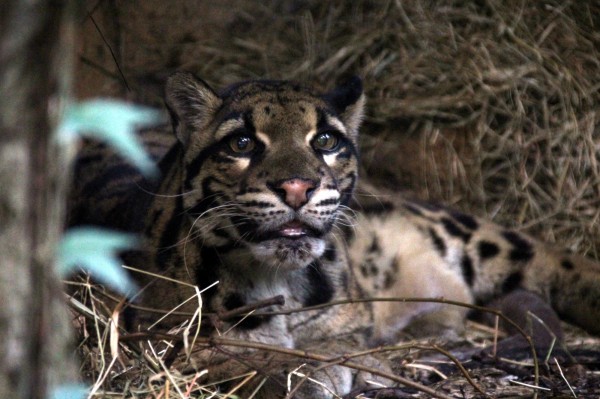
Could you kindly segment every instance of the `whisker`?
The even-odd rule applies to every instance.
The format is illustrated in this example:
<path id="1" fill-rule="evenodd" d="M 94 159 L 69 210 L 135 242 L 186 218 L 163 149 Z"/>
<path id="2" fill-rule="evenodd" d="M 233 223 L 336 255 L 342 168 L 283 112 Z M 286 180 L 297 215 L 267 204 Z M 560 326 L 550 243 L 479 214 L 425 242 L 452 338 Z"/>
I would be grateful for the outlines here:
<path id="1" fill-rule="evenodd" d="M 196 224 L 200 221 L 205 221 L 210 222 L 224 216 L 222 214 L 218 215 L 212 215 L 206 218 L 204 216 L 212 212 L 222 210 L 232 206 L 232 204 L 224 204 L 216 207 L 211 208 L 194 218 L 194 220 L 188 232 L 185 237 L 181 239 L 172 245 L 161 249 L 161 250 L 174 248 L 180 245 L 184 245 L 193 240 L 189 237 L 194 238 L 194 239 L 201 235 L 203 231 L 207 231 L 207 228 L 201 229 L 196 229 Z M 239 214 L 231 213 L 227 215 L 234 216 Z M 196 230 L 195 235 L 192 235 L 192 231 Z M 208 226 L 211 228 L 213 226 Z M 218 225 L 218 219 L 217 222 Z"/>
<path id="2" fill-rule="evenodd" d="M 141 185 L 136 181 L 135 183 L 138 188 L 145 193 L 150 195 L 154 197 L 165 198 L 172 198 L 183 197 L 187 195 L 189 195 L 197 191 L 196 189 L 186 192 L 175 194 L 163 194 L 156 192 L 151 191 L 147 189 Z"/>
<path id="3" fill-rule="evenodd" d="M 201 199 L 201 201 L 205 201 L 209 199 L 213 199 L 212 200 L 207 206 L 207 211 L 209 211 L 212 209 L 217 208 L 223 205 L 228 204 L 234 204 L 234 202 L 232 201 L 226 201 L 222 204 L 215 207 L 212 205 L 216 203 L 216 202 L 225 198 L 225 194 L 221 193 L 215 193 Z M 194 206 L 184 209 L 184 212 L 187 212 L 196 205 L 192 205 Z"/>

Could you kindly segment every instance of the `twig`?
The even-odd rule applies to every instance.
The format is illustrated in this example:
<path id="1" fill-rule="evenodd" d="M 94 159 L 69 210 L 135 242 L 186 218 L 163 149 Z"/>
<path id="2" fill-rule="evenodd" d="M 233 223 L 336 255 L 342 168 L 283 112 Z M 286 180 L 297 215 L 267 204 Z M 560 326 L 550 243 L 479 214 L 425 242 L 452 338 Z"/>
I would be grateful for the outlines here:
<path id="1" fill-rule="evenodd" d="M 388 297 L 384 298 L 370 298 L 350 299 L 335 301 L 324 304 L 314 306 L 295 309 L 287 309 L 277 312 L 272 312 L 256 313 L 255 316 L 266 315 L 286 315 L 302 311 L 316 310 L 338 305 L 371 302 L 423 302 L 438 303 L 462 307 L 493 314 L 512 326 L 516 329 L 519 334 L 523 336 L 529 345 L 533 360 L 534 366 L 534 382 L 537 386 L 539 382 L 539 364 L 535 347 L 531 338 L 520 326 L 510 319 L 505 316 L 501 311 L 485 307 L 452 300 L 448 300 L 441 298 L 399 298 Z"/>
<path id="2" fill-rule="evenodd" d="M 525 383 L 514 380 L 508 380 L 512 383 L 519 385 L 528 387 L 535 390 L 551 391 L 551 389 L 539 386 L 539 385 Z"/>
<path id="3" fill-rule="evenodd" d="M 230 397 L 244 385 L 248 383 L 257 373 L 257 371 L 252 371 L 254 372 L 249 373 L 243 380 L 236 385 L 228 392 L 226 394 L 222 399 L 226 399 Z"/>
<path id="4" fill-rule="evenodd" d="M 431 302 L 463 307 L 493 314 L 514 327 L 520 335 L 524 337 L 530 348 L 533 360 L 534 374 L 534 383 L 536 386 L 539 382 L 539 365 L 536 351 L 531 338 L 521 327 L 510 319 L 503 315 L 501 311 L 467 303 L 449 300 L 441 298 L 361 298 L 357 299 L 347 299 L 325 303 L 320 305 L 291 309 L 284 309 L 274 312 L 268 312 L 254 313 L 253 316 L 282 315 L 287 315 L 299 312 L 303 312 L 328 308 L 328 307 L 349 304 L 372 302 Z M 277 297 L 273 297 L 259 302 L 241 307 L 225 313 L 227 317 L 239 316 L 243 313 L 242 308 L 247 307 L 255 309 L 260 305 L 269 306 L 278 301 Z M 156 334 L 157 339 L 178 340 L 182 338 L 172 335 L 166 335 Z M 121 341 L 127 338 L 135 340 L 143 332 L 122 337 Z M 456 361 L 457 365 L 462 372 L 466 373 L 460 362 Z M 469 380 L 468 373 L 464 376 Z M 477 389 L 480 390 L 476 385 L 472 385 Z M 166 336 L 166 338 L 159 338 L 161 336 Z"/>
<path id="5" fill-rule="evenodd" d="M 567 380 L 557 359 L 554 356 L 554 362 L 555 362 L 560 374 L 562 378 L 565 382 L 570 390 L 573 396 L 573 397 L 577 398 L 577 396 L 574 391 L 568 380 Z"/>
<path id="6" fill-rule="evenodd" d="M 285 303 L 285 299 L 283 295 L 278 295 L 276 296 L 249 304 L 227 311 L 218 311 L 217 315 L 220 320 L 225 321 L 239 316 L 255 310 L 274 305 L 279 306 L 283 306 Z"/>
<path id="7" fill-rule="evenodd" d="M 481 387 L 475 382 L 459 360 L 449 352 L 435 344 L 431 344 L 431 347 L 424 346 L 420 345 L 415 345 L 415 348 L 420 349 L 432 349 L 442 354 L 451 360 L 457 367 L 465 378 L 478 392 L 487 397 L 489 397 Z"/>
<path id="8" fill-rule="evenodd" d="M 154 348 L 150 343 L 149 345 L 148 345 L 154 357 L 159 363 L 164 372 L 168 379 L 167 381 L 169 381 L 170 380 L 175 389 L 182 399 L 185 398 L 185 397 L 183 393 L 176 382 L 173 376 L 169 371 L 169 369 L 157 354 Z"/>
<path id="9" fill-rule="evenodd" d="M 301 385 L 303 383 L 306 381 L 312 382 L 318 385 L 323 389 L 331 394 L 337 399 L 341 399 L 339 395 L 338 395 L 323 383 L 315 379 L 310 377 L 310 374 L 304 374 L 299 371 L 301 368 L 306 366 L 306 364 L 302 364 L 295 369 L 290 372 L 287 377 L 287 385 L 288 393 L 285 399 L 291 399 L 295 397 L 295 393 Z M 292 382 L 292 374 L 301 377 L 302 379 L 299 383 L 295 385 L 293 389 L 291 388 Z"/>
<path id="10" fill-rule="evenodd" d="M 84 305 L 75 298 L 70 298 L 68 304 L 76 311 L 81 315 L 90 320 L 95 322 L 94 324 L 97 331 L 97 335 L 100 343 L 100 333 L 98 329 L 100 325 L 105 327 L 109 327 L 109 321 L 102 315 L 97 313 L 95 309 L 94 303 L 96 300 L 92 295 L 92 305 L 94 306 L 94 310 L 91 310 Z M 138 355 L 143 356 L 146 360 L 148 365 L 154 372 L 158 372 L 159 370 L 152 361 L 148 354 L 144 351 L 141 351 L 133 347 L 128 348 Z M 101 352 L 103 352 L 103 348 L 101 347 Z"/>
<path id="11" fill-rule="evenodd" d="M 426 370 L 439 376 L 441 379 L 446 380 L 448 379 L 448 376 L 436 368 L 437 367 L 430 366 L 423 364 L 416 363 L 412 362 L 414 363 L 408 363 L 403 365 L 403 367 L 419 369 L 424 370 Z"/>
<path id="12" fill-rule="evenodd" d="M 492 356 L 496 358 L 497 352 L 498 335 L 499 329 L 499 317 L 497 314 L 494 319 L 495 320 L 494 327 L 493 343 L 493 347 Z"/>
<path id="13" fill-rule="evenodd" d="M 106 39 L 103 34 L 101 30 L 97 24 L 92 14 L 91 13 L 88 15 L 100 36 L 103 41 L 108 48 L 112 58 L 115 64 L 123 82 L 127 90 L 127 91 L 131 91 L 130 87 L 120 66 L 116 56 L 111 46 Z"/>
<path id="14" fill-rule="evenodd" d="M 291 349 L 262 343 L 258 342 L 244 341 L 219 337 L 199 337 L 196 344 L 208 347 L 229 346 L 260 350 L 283 354 L 303 359 L 329 363 L 333 361 L 339 361 L 339 357 L 333 358 L 312 352 L 296 349 Z M 348 361 L 344 359 L 339 362 L 339 364 L 353 369 L 370 373 L 390 380 L 403 385 L 419 390 L 436 398 L 447 399 L 452 399 L 452 398 L 421 384 L 397 375 L 383 371 L 357 363 Z M 120 338 L 122 342 L 129 341 L 135 341 L 151 339 L 157 339 L 177 341 L 183 339 L 179 336 L 170 334 L 138 332 L 126 335 Z"/>

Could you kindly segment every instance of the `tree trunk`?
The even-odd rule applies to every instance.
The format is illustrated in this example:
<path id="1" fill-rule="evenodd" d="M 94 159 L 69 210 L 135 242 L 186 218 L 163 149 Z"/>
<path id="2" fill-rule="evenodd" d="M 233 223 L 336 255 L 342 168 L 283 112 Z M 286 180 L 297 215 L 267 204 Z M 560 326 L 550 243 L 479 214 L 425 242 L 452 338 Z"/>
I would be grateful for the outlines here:
<path id="1" fill-rule="evenodd" d="M 54 270 L 54 250 L 61 233 L 65 187 L 68 176 L 65 172 L 66 157 L 51 138 L 58 108 L 65 97 L 62 93 L 71 74 L 70 70 L 73 34 L 71 1 L 32 0 L 28 1 L 4 0 L 0 3 L 0 288 L 0 398 L 46 398 L 49 389 L 68 380 L 74 381 L 76 374 L 69 337 L 69 322 L 58 278 Z"/>

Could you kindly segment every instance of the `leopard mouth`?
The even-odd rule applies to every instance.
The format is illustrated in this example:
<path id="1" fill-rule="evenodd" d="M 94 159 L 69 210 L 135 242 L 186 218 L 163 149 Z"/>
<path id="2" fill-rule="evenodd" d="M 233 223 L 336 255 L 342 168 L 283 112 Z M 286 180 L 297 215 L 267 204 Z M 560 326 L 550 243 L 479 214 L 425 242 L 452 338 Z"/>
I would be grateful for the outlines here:
<path id="1" fill-rule="evenodd" d="M 270 226 L 269 230 L 257 231 L 246 236 L 245 241 L 247 246 L 255 258 L 259 261 L 260 265 L 265 265 L 269 267 L 275 267 L 278 269 L 296 270 L 306 267 L 323 254 L 325 250 L 326 244 L 323 238 L 325 232 L 312 226 L 298 218 L 282 223 Z"/>
<path id="2" fill-rule="evenodd" d="M 295 217 L 294 219 L 267 229 L 260 229 L 256 223 L 248 220 L 234 220 L 238 226 L 238 230 L 244 241 L 254 243 L 258 243 L 271 240 L 292 242 L 296 241 L 300 241 L 308 239 L 321 239 L 327 233 L 327 229 L 320 229 L 312 226 Z"/>
<path id="3" fill-rule="evenodd" d="M 318 238 L 322 236 L 322 233 L 297 219 L 294 219 L 278 227 L 277 229 L 260 234 L 261 240 L 283 239 L 298 240 L 307 237 L 314 238 Z"/>

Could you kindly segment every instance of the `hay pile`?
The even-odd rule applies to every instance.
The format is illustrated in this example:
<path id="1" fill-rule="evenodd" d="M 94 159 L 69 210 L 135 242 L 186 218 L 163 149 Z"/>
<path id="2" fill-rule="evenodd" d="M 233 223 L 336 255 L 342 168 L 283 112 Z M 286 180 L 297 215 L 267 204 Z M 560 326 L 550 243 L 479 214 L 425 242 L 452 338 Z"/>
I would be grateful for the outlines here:
<path id="1" fill-rule="evenodd" d="M 229 0 L 217 3 L 182 1 L 176 7 L 162 2 L 125 3 L 118 5 L 118 47 L 122 52 L 121 65 L 139 99 L 160 104 L 162 79 L 177 68 L 193 71 L 218 88 L 239 80 L 268 77 L 309 81 L 328 87 L 345 74 L 362 75 L 370 102 L 363 137 L 363 165 L 372 179 L 427 198 L 447 202 L 511 226 L 523 227 L 549 241 L 558 241 L 573 250 L 599 256 L 600 182 L 598 164 L 600 84 L 600 3 L 592 1 L 507 2 L 498 0 L 474 1 L 382 1 L 324 2 L 315 0 L 251 2 Z"/>
<path id="2" fill-rule="evenodd" d="M 163 79 L 176 68 L 193 71 L 216 87 L 251 78 L 280 78 L 314 82 L 328 88 L 344 74 L 362 75 L 369 100 L 362 146 L 364 171 L 374 182 L 434 200 L 441 200 L 509 226 L 522 227 L 548 241 L 556 241 L 573 250 L 600 258 L 600 171 L 598 163 L 600 143 L 600 4 L 596 1 L 501 1 L 367 0 L 327 2 L 312 0 L 246 2 L 242 0 L 164 2 L 157 0 L 138 2 L 99 2 L 93 13 L 107 37 L 113 37 L 117 59 L 133 92 L 126 93 L 112 60 L 100 54 L 105 44 L 84 47 L 82 51 L 86 66 L 81 68 L 81 79 L 100 70 L 120 94 L 159 105 Z M 146 365 L 123 366 L 121 380 L 125 386 L 146 373 L 162 370 L 149 359 Z M 81 345 L 91 363 L 103 364 L 102 348 Z M 107 339 L 104 328 L 88 329 L 100 342 Z M 164 385 L 138 394 L 147 397 L 163 391 Z M 109 368 L 90 371 L 92 381 Z M 93 310 L 87 310 L 90 319 L 103 318 Z M 127 353 L 135 353 L 132 346 L 122 349 Z"/>

